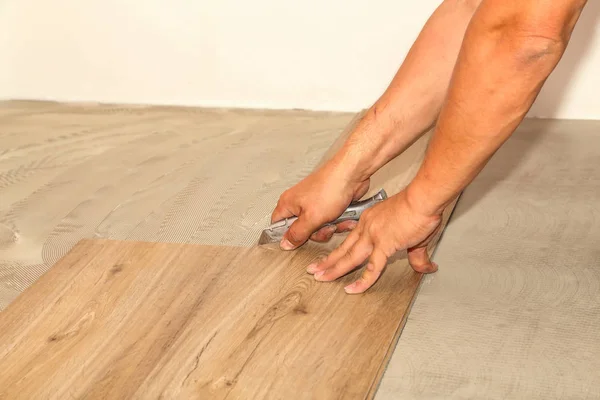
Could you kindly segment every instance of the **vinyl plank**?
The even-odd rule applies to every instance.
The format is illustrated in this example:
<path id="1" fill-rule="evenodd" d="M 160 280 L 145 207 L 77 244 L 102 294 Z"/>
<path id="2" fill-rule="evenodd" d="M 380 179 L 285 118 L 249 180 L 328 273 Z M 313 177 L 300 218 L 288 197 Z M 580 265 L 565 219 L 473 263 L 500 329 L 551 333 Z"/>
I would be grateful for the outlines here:
<path id="1" fill-rule="evenodd" d="M 407 269 L 389 270 L 385 279 L 365 296 L 347 296 L 342 289 L 356 274 L 328 284 L 317 283 L 304 269 L 310 261 L 323 253 L 323 248 L 310 245 L 296 252 L 282 252 L 269 247 L 242 248 L 238 247 L 103 240 L 82 240 L 45 275 L 30 287 L 0 314 L 0 398 L 63 398 L 67 397 L 110 398 L 364 398 L 374 385 L 379 370 L 418 285 L 419 276 Z"/>

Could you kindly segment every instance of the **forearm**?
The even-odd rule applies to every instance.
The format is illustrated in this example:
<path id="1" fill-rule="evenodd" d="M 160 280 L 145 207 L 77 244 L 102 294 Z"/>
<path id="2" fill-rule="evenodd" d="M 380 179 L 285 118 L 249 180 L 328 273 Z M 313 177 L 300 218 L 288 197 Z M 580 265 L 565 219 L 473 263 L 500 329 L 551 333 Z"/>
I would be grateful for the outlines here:
<path id="1" fill-rule="evenodd" d="M 554 0 L 510 2 L 500 5 L 503 0 L 484 0 L 468 28 L 444 105 L 421 168 L 407 189 L 408 198 L 425 213 L 440 213 L 471 182 L 498 149 L 511 135 L 526 115 L 544 83 L 562 56 L 585 1 Z"/>
<path id="2" fill-rule="evenodd" d="M 466 28 L 480 0 L 446 0 L 436 10 L 428 20 L 387 89 L 368 111 L 339 152 L 335 156 L 341 165 L 352 170 L 356 174 L 365 179 L 407 148 L 416 139 L 432 127 L 437 117 L 447 90 L 451 76 Z"/>

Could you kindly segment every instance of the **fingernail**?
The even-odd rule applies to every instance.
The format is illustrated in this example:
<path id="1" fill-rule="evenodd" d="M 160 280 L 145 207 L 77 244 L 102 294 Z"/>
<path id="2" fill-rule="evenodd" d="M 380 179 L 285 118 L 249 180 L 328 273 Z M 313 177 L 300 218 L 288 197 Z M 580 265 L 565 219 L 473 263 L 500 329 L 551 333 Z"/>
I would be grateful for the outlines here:
<path id="1" fill-rule="evenodd" d="M 337 226 L 336 225 L 332 225 L 327 227 L 326 228 L 328 233 L 335 233 L 337 229 Z"/>
<path id="2" fill-rule="evenodd" d="M 314 278 L 317 280 L 321 278 L 325 272 L 326 271 L 319 271 L 314 273 Z"/>
<path id="3" fill-rule="evenodd" d="M 352 288 L 353 290 L 356 286 L 356 282 L 355 282 L 351 284 L 346 286 L 344 289 L 346 293 L 352 293 Z"/>
<path id="4" fill-rule="evenodd" d="M 307 272 L 313 274 L 315 271 L 315 269 L 317 265 L 317 263 L 313 263 L 311 264 L 306 268 Z"/>
<path id="5" fill-rule="evenodd" d="M 286 250 L 292 250 L 294 249 L 294 245 L 288 240 L 287 239 L 283 239 L 280 244 L 281 249 Z"/>
<path id="6" fill-rule="evenodd" d="M 354 221 L 353 221 L 349 223 L 348 223 L 347 228 L 348 230 L 352 230 L 357 227 L 358 222 Z"/>

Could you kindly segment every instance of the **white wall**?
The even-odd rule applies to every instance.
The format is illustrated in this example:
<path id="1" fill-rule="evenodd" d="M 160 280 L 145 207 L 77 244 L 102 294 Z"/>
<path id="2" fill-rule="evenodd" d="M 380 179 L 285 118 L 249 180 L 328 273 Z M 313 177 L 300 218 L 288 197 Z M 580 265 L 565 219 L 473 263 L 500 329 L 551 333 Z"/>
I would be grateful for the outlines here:
<path id="1" fill-rule="evenodd" d="M 281 108 L 300 108 L 354 111 L 369 106 L 385 88 L 431 11 L 439 4 L 439 0 L 424 0 L 409 3 L 395 0 L 302 0 L 200 0 L 0 0 L 0 98 L 26 98 L 59 100 Z M 600 34 L 597 20 L 600 1 L 590 0 L 570 49 L 534 107 L 531 115 L 570 118 L 600 118 Z"/>

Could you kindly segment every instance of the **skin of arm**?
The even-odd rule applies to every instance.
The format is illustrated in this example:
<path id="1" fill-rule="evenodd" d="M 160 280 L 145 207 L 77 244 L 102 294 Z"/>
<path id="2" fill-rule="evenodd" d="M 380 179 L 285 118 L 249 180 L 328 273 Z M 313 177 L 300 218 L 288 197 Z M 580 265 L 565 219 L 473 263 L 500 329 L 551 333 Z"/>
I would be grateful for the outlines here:
<path id="1" fill-rule="evenodd" d="M 443 103 L 466 29 L 481 0 L 445 0 L 433 13 L 424 26 L 401 66 L 395 75 L 387 89 L 369 110 L 359 126 L 350 136 L 336 158 L 356 176 L 360 179 L 367 179 L 385 164 L 405 150 L 417 139 L 433 127 Z"/>
<path id="2" fill-rule="evenodd" d="M 563 55 L 577 20 L 586 2 L 579 0 L 562 0 L 524 1 L 517 5 L 516 1 L 487 0 L 480 9 L 467 34 L 448 96 L 422 166 L 408 190 L 408 198 L 426 214 L 440 213 L 477 175 L 499 147 L 507 140 L 521 122 L 530 108 L 546 80 Z M 504 27 L 509 23 L 510 31 Z"/>
<path id="3" fill-rule="evenodd" d="M 322 225 L 337 218 L 352 201 L 360 199 L 368 190 L 370 176 L 390 160 L 402 152 L 434 125 L 440 111 L 450 80 L 467 25 L 481 0 L 445 0 L 434 12 L 428 20 L 387 89 L 369 110 L 337 153 L 319 169 L 299 183 L 282 194 L 272 216 L 272 223 L 295 215 L 299 219 L 291 226 L 281 243 L 282 250 L 293 250 L 311 238 L 317 241 L 328 241 L 334 233 L 352 229 L 357 223 L 351 221 L 315 232 Z"/>
<path id="4" fill-rule="evenodd" d="M 567 46 L 573 29 L 585 5 L 586 0 L 483 0 L 473 17 L 466 33 L 445 101 L 421 168 L 406 189 L 366 211 L 355 228 L 341 245 L 322 261 L 310 265 L 307 269 L 318 281 L 331 281 L 349 272 L 367 260 L 367 265 L 360 279 L 345 288 L 347 293 L 361 293 L 373 285 L 379 277 L 389 257 L 399 250 L 407 249 L 409 261 L 414 269 L 421 272 L 433 272 L 438 268 L 430 262 L 426 246 L 439 230 L 442 212 L 474 178 L 498 149 L 511 135 L 526 115 L 546 80 L 561 58 Z"/>

